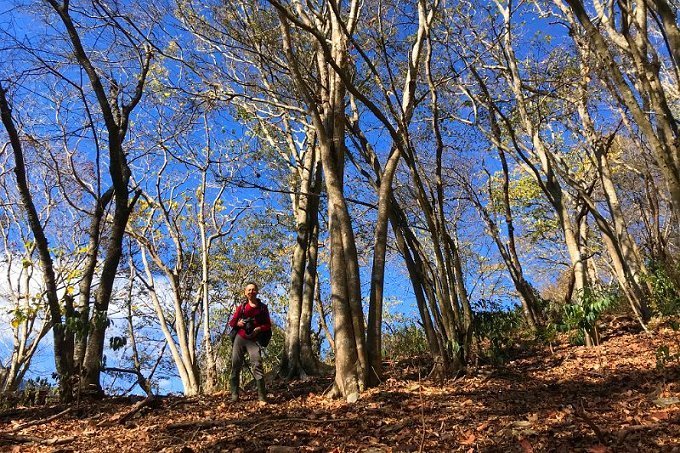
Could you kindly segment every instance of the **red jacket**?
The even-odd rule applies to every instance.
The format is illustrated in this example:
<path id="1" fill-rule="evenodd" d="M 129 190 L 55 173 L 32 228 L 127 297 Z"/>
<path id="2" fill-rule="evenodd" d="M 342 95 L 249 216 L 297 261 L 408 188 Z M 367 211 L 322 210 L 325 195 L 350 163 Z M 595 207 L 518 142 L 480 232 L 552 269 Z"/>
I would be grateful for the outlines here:
<path id="1" fill-rule="evenodd" d="M 258 299 L 258 307 L 252 307 L 247 301 L 238 306 L 233 316 L 229 322 L 229 326 L 233 328 L 235 327 L 239 319 L 244 318 L 254 318 L 254 327 L 260 327 L 260 331 L 267 331 L 271 330 L 271 321 L 267 306 Z M 238 335 L 246 339 L 250 339 L 243 328 L 239 328 Z"/>

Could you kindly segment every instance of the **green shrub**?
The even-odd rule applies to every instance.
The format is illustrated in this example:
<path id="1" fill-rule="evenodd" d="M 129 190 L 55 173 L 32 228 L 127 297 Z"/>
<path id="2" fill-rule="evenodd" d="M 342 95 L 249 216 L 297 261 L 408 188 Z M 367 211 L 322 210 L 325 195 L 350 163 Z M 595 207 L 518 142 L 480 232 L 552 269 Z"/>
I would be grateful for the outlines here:
<path id="1" fill-rule="evenodd" d="M 649 303 L 650 309 L 656 314 L 663 316 L 672 316 L 680 314 L 680 292 L 667 269 L 664 266 L 652 263 L 649 268 L 649 274 L 644 276 L 644 281 L 648 282 L 652 288 L 652 292 Z"/>
<path id="2" fill-rule="evenodd" d="M 510 357 L 510 351 L 516 339 L 524 334 L 524 321 L 522 316 L 521 307 L 511 310 L 493 310 L 476 312 L 474 316 L 474 331 L 478 341 L 478 346 L 484 343 L 488 339 L 488 348 L 481 354 L 495 364 L 504 364 Z"/>
<path id="3" fill-rule="evenodd" d="M 392 327 L 388 324 L 387 332 L 383 333 L 382 343 L 383 355 L 384 359 L 395 360 L 427 354 L 429 349 L 426 336 L 422 328 L 413 320 L 407 320 Z"/>
<path id="4" fill-rule="evenodd" d="M 561 324 L 559 328 L 564 331 L 573 331 L 572 336 L 570 340 L 572 344 L 581 345 L 585 343 L 584 334 L 585 331 L 594 331 L 601 315 L 608 309 L 615 306 L 619 298 L 617 292 L 612 289 L 603 289 L 585 288 L 577 293 L 575 302 L 570 304 L 565 304 L 563 308 L 564 314 Z"/>
<path id="5" fill-rule="evenodd" d="M 38 406 L 45 405 L 51 396 L 56 396 L 56 388 L 52 386 L 46 378 L 36 378 L 25 381 L 21 389 L 13 391 L 8 391 L 0 393 L 0 408 L 5 409 L 10 409 L 19 406 Z"/>

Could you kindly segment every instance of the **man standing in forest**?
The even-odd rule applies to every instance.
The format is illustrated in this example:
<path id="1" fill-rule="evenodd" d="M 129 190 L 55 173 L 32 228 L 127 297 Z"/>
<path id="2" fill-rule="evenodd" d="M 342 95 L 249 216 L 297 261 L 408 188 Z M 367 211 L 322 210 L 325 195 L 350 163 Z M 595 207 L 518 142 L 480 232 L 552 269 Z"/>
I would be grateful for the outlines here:
<path id="1" fill-rule="evenodd" d="M 238 306 L 228 325 L 233 329 L 238 329 L 233 339 L 232 360 L 232 366 L 230 378 L 231 401 L 236 402 L 239 398 L 240 372 L 245 359 L 246 352 L 249 354 L 257 389 L 259 402 L 267 402 L 261 354 L 262 337 L 271 338 L 271 322 L 267 306 L 257 297 L 259 287 L 251 282 L 246 285 L 245 292 L 246 301 Z"/>

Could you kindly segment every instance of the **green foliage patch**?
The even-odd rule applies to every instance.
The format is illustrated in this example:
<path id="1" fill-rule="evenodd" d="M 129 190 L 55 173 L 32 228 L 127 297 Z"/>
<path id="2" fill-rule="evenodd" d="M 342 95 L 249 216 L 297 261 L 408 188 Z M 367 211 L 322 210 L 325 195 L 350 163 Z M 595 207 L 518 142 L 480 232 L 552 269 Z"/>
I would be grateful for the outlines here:
<path id="1" fill-rule="evenodd" d="M 429 348 L 423 328 L 413 320 L 408 320 L 393 326 L 387 325 L 388 329 L 383 335 L 382 343 L 383 357 L 389 360 L 399 360 L 423 355 L 429 353 Z"/>
<path id="2" fill-rule="evenodd" d="M 658 263 L 652 263 L 649 267 L 649 273 L 643 277 L 643 281 L 647 282 L 650 286 L 652 291 L 649 302 L 650 309 L 656 314 L 665 317 L 674 316 L 680 314 L 680 290 L 674 281 L 671 276 L 671 272 L 662 265 Z M 676 274 L 678 273 L 676 268 Z"/>
<path id="3" fill-rule="evenodd" d="M 596 330 L 596 325 L 602 314 L 608 309 L 614 307 L 619 298 L 617 292 L 612 289 L 605 289 L 585 288 L 576 294 L 574 303 L 564 305 L 563 310 L 564 315 L 561 324 L 557 327 L 563 331 L 571 331 L 570 343 L 578 345 L 585 344 L 584 332 Z"/>
<path id="4" fill-rule="evenodd" d="M 474 316 L 474 329 L 481 356 L 496 365 L 501 365 L 509 360 L 513 346 L 516 342 L 515 340 L 523 335 L 524 323 L 520 307 L 512 310 L 488 310 L 476 312 Z M 487 347 L 482 349 L 482 345 Z"/>

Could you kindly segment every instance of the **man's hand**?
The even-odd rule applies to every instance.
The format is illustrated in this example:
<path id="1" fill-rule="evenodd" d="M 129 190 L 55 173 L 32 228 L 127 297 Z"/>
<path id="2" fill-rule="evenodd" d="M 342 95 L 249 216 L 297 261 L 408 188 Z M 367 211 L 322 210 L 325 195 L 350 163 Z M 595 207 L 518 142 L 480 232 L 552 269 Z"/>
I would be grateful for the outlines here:
<path id="1" fill-rule="evenodd" d="M 247 338 L 250 339 L 256 338 L 259 333 L 261 330 L 261 328 L 259 327 L 255 327 L 251 333 L 252 334 L 247 335 Z"/>
<path id="2" fill-rule="evenodd" d="M 245 321 L 244 323 L 243 319 L 239 319 L 237 322 L 237 327 L 241 328 L 245 327 Z"/>

